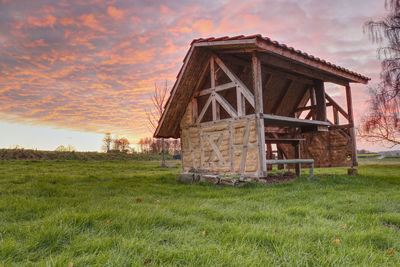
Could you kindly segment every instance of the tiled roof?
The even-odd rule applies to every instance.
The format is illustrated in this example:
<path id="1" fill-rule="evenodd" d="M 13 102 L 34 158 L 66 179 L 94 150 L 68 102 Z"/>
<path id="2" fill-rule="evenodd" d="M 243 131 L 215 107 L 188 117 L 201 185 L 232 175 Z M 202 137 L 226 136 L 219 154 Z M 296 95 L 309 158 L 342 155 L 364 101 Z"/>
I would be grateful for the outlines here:
<path id="1" fill-rule="evenodd" d="M 365 80 L 370 80 L 370 78 L 342 67 L 336 65 L 332 63 L 319 58 L 301 51 L 297 50 L 292 47 L 288 47 L 286 44 L 282 44 L 276 41 L 274 41 L 267 37 L 263 37 L 263 36 L 259 34 L 249 35 L 248 36 L 240 35 L 232 37 L 227 36 L 215 38 L 214 37 L 206 38 L 201 38 L 193 40 L 191 44 L 206 42 L 227 41 L 235 40 L 252 39 L 256 39 L 265 43 L 285 50 L 290 52 L 301 56 L 307 59 L 323 64 L 332 68 L 358 77 Z"/>

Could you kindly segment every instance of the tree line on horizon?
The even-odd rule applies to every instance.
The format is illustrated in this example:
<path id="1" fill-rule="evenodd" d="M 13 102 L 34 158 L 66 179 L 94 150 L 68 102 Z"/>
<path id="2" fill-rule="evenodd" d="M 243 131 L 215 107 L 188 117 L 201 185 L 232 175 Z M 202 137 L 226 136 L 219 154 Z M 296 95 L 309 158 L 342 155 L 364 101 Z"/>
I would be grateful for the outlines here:
<path id="1" fill-rule="evenodd" d="M 137 144 L 138 150 L 130 146 L 131 145 L 128 139 L 124 137 L 112 136 L 111 133 L 106 133 L 103 139 L 102 151 L 108 153 L 133 153 L 156 154 L 162 153 L 162 140 L 150 137 L 145 137 L 140 139 Z M 170 139 L 168 140 L 164 140 L 164 149 L 168 154 L 173 155 L 180 155 L 180 141 L 177 139 Z"/>

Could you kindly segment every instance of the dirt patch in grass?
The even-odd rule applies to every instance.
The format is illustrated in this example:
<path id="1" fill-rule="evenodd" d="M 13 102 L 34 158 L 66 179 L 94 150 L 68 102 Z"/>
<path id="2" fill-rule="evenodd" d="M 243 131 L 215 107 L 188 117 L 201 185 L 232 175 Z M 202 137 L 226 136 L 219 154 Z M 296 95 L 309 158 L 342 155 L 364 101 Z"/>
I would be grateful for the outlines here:
<path id="1" fill-rule="evenodd" d="M 396 224 L 390 223 L 383 223 L 383 225 L 387 227 L 392 228 L 400 232 L 400 226 Z"/>
<path id="2" fill-rule="evenodd" d="M 296 180 L 296 174 L 292 172 L 286 172 L 282 173 L 268 174 L 267 177 L 260 179 L 261 182 L 266 183 L 279 183 L 293 181 L 295 178 Z"/>

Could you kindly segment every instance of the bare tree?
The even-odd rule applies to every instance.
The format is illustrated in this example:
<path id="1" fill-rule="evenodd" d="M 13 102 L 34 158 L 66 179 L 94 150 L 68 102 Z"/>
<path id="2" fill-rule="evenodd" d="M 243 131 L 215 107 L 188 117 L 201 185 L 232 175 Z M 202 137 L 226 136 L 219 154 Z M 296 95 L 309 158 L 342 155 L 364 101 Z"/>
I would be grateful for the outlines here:
<path id="1" fill-rule="evenodd" d="M 129 147 L 130 142 L 129 142 L 127 138 L 124 137 L 119 139 L 120 151 L 123 152 L 127 152 Z"/>
<path id="2" fill-rule="evenodd" d="M 106 133 L 103 139 L 103 147 L 102 147 L 105 152 L 109 153 L 111 149 L 111 145 L 113 141 L 111 134 L 112 133 Z"/>
<path id="3" fill-rule="evenodd" d="M 165 83 L 164 87 L 162 87 L 155 85 L 153 94 L 151 98 L 152 104 L 152 108 L 147 110 L 146 109 L 146 114 L 149 125 L 150 130 L 155 131 L 157 127 L 159 119 L 160 119 L 164 110 L 164 106 L 166 102 L 168 93 L 169 92 L 168 87 L 167 81 L 165 81 Z M 161 138 L 161 147 L 162 161 L 161 165 L 162 167 L 166 167 L 165 158 L 165 143 L 164 138 Z"/>
<path id="4" fill-rule="evenodd" d="M 379 43 L 381 46 L 378 50 L 378 55 L 382 61 L 381 82 L 376 88 L 371 89 L 370 111 L 362 120 L 362 124 L 359 130 L 359 135 L 370 141 L 382 141 L 390 144 L 393 146 L 400 144 L 400 74 L 400 0 L 385 0 L 385 6 L 389 12 L 387 16 L 382 21 L 370 21 L 365 24 L 365 29 L 369 34 L 373 42 Z"/>
<path id="5" fill-rule="evenodd" d="M 112 141 L 112 150 L 115 151 L 120 151 L 121 144 L 120 142 L 120 138 L 117 136 L 115 136 Z"/>
<path id="6" fill-rule="evenodd" d="M 368 115 L 364 117 L 362 123 L 362 127 L 359 131 L 359 136 L 369 141 L 374 142 L 380 142 L 384 141 L 392 147 L 400 144 L 400 132 L 399 107 L 398 98 L 393 98 L 386 100 L 387 96 L 388 95 L 376 92 L 372 92 L 374 97 L 370 100 L 371 104 L 370 111 Z"/>

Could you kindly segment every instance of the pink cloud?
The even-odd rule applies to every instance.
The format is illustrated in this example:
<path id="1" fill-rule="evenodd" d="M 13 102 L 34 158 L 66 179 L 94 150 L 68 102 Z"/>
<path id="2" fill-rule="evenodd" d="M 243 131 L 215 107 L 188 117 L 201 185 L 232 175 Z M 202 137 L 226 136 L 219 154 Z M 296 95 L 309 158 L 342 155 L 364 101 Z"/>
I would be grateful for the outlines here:
<path id="1" fill-rule="evenodd" d="M 50 3 L 39 1 L 3 1 L 0 11 L 0 58 L 0 111 L 4 120 L 21 121 L 100 133 L 108 132 L 137 137 L 151 134 L 146 126 L 146 119 L 143 111 L 150 103 L 149 97 L 155 82 L 161 83 L 167 80 L 172 86 L 192 39 L 203 37 L 260 33 L 304 51 L 374 78 L 373 83 L 378 80 L 380 67 L 375 55 L 375 48 L 362 31 L 362 23 L 370 18 L 379 17 L 383 11 L 383 4 L 372 0 L 337 0 L 327 5 L 319 0 L 301 1 L 266 1 L 262 0 L 242 1 L 234 0 L 222 2 L 212 1 L 206 4 L 190 0 L 184 2 L 170 1 L 160 4 L 153 1 L 79 1 L 75 2 L 55 1 Z M 353 94 L 357 122 L 365 111 L 368 95 L 366 86 L 354 86 Z M 343 88 L 334 88 L 331 93 L 336 94 L 338 102 L 345 104 Z"/>

